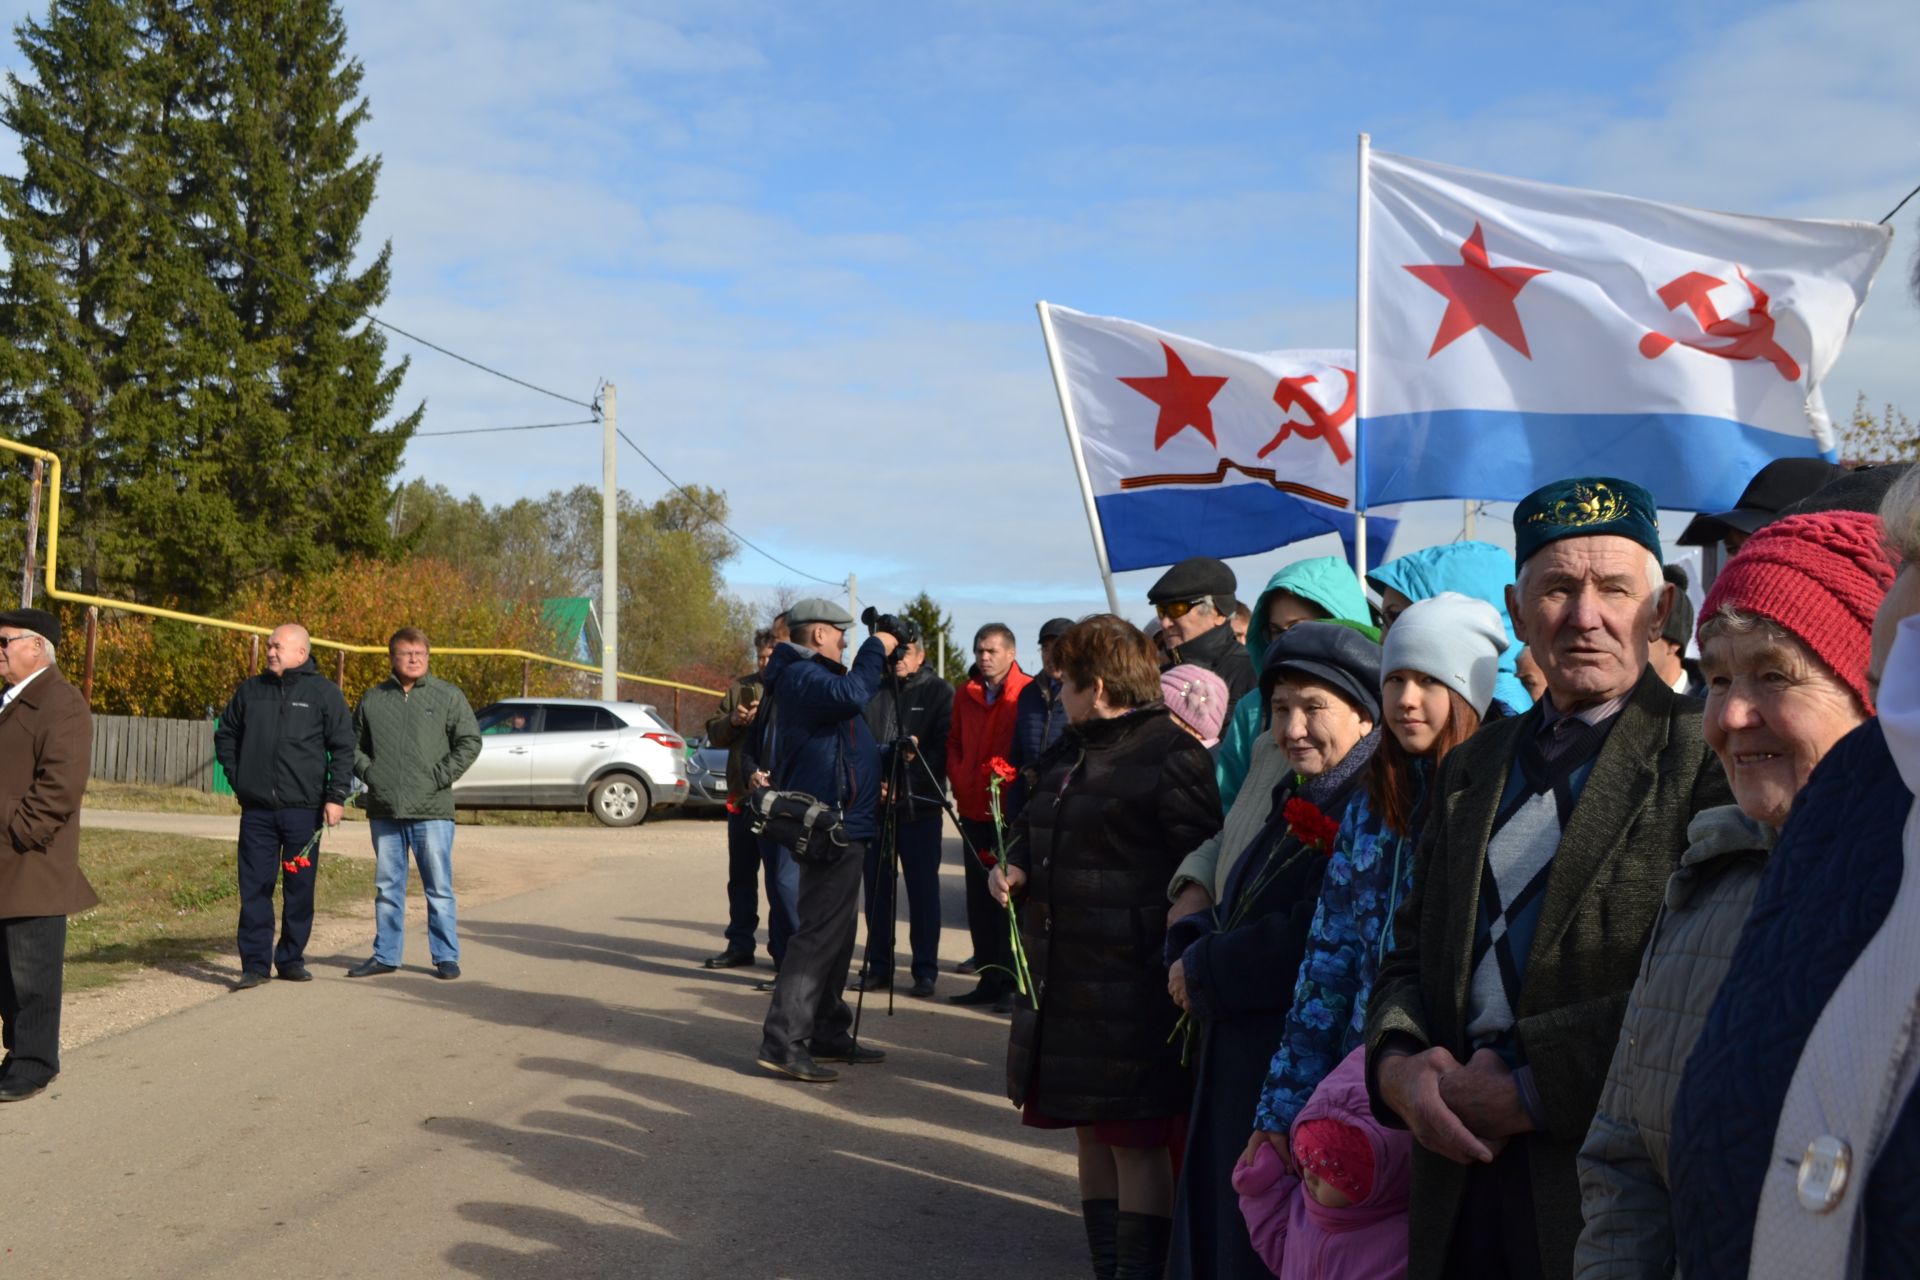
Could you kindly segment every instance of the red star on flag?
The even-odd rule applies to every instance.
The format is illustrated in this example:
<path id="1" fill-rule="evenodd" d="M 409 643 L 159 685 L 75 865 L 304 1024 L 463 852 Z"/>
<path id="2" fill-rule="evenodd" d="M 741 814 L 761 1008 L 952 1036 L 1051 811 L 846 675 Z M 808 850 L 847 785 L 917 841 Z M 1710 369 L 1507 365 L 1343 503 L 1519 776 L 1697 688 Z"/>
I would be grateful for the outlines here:
<path id="1" fill-rule="evenodd" d="M 1210 407 L 1211 400 L 1230 379 L 1223 376 L 1195 376 L 1167 343 L 1161 342 L 1167 361 L 1167 371 L 1163 376 L 1141 377 L 1121 377 L 1117 379 L 1159 405 L 1154 448 L 1158 450 L 1182 429 L 1192 427 L 1218 449 Z"/>
<path id="2" fill-rule="evenodd" d="M 1429 354 L 1429 358 L 1475 327 L 1484 327 L 1530 360 L 1528 342 L 1514 303 L 1518 294 L 1534 276 L 1548 273 L 1546 269 L 1491 266 L 1481 225 L 1477 222 L 1460 250 L 1462 265 L 1408 265 L 1403 268 L 1449 301 Z"/>

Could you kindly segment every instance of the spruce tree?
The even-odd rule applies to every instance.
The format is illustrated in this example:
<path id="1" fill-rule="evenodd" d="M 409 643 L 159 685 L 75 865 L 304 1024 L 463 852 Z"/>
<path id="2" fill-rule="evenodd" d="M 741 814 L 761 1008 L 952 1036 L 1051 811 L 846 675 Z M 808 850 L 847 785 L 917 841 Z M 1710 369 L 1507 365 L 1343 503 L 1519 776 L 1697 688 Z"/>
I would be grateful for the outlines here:
<path id="1" fill-rule="evenodd" d="M 361 225 L 373 200 L 380 160 L 358 154 L 357 134 L 370 109 L 359 93 L 363 68 L 347 54 L 345 24 L 331 0 L 171 0 L 177 23 L 166 39 L 192 71 L 187 88 L 188 124 L 171 132 L 181 205 L 205 231 L 199 238 L 204 276 L 217 284 L 234 328 L 227 375 L 194 388 L 187 411 L 202 427 L 204 453 L 182 495 L 198 519 L 163 538 L 156 566 L 190 564 L 229 587 L 262 574 L 316 572 L 343 555 L 378 554 L 390 546 L 386 510 L 404 446 L 424 410 L 418 407 L 387 431 L 376 430 L 392 408 L 407 362 L 386 366 L 386 336 L 366 318 L 390 288 L 390 243 L 356 272 Z"/>

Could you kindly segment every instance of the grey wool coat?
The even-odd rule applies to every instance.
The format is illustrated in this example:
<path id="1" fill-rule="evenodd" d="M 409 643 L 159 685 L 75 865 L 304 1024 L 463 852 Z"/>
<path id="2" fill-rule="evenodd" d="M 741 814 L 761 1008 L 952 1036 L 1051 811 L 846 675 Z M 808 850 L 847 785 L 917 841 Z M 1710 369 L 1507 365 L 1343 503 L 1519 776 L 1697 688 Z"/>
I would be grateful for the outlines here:
<path id="1" fill-rule="evenodd" d="M 1703 742 L 1701 702 L 1679 696 L 1648 669 L 1612 726 L 1567 825 L 1553 863 L 1515 1012 L 1517 1045 L 1533 1074 L 1545 1123 L 1541 1130 L 1514 1138 L 1531 1171 L 1536 1246 L 1546 1277 L 1568 1276 L 1582 1222 L 1575 1158 L 1589 1130 L 1642 954 L 1693 814 L 1732 801 L 1723 770 Z M 1519 748 L 1541 725 L 1539 706 L 1526 714 L 1493 722 L 1448 755 L 1436 776 L 1433 807 L 1417 859 L 1412 891 L 1395 918 L 1396 945 L 1382 966 L 1370 1003 L 1366 1036 L 1369 1088 L 1376 1117 L 1388 1125 L 1402 1124 L 1377 1094 L 1377 1066 L 1387 1042 L 1445 1047 L 1463 1062 L 1470 1056 L 1468 995 L 1482 870 L 1495 814 Z M 1442 1276 L 1466 1181 L 1465 1167 L 1416 1146 L 1410 1209 L 1410 1280 L 1434 1280 Z"/>
<path id="2" fill-rule="evenodd" d="M 1577 1280 L 1662 1280 L 1675 1274 L 1674 1240 L 1668 1195 L 1668 1159 L 1673 1110 L 1683 1072 L 1730 964 L 1778 832 L 1745 816 L 1736 806 L 1725 806 L 1700 813 L 1689 826 L 1689 845 L 1667 887 L 1665 901 L 1631 995 L 1595 1118 L 1577 1162 L 1585 1224 L 1574 1255 Z"/>

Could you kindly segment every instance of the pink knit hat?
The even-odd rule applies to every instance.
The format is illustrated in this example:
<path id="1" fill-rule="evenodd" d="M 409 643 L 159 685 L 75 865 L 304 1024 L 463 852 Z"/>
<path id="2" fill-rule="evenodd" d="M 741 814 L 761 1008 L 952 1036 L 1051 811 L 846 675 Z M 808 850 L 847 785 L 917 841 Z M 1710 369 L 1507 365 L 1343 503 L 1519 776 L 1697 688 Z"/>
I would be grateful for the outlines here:
<path id="1" fill-rule="evenodd" d="M 1874 711 L 1866 682 L 1874 617 L 1899 567 L 1885 543 L 1879 517 L 1854 511 L 1827 511 L 1791 516 L 1766 525 L 1753 534 L 1712 584 L 1700 613 L 1703 628 L 1725 606 L 1766 618 L 1798 638 L 1853 690 L 1868 713 Z"/>
<path id="2" fill-rule="evenodd" d="M 1195 731 L 1205 746 L 1211 748 L 1218 743 L 1226 719 L 1231 712 L 1228 687 L 1219 676 L 1200 666 L 1186 663 L 1162 673 L 1163 698 L 1173 715 Z"/>

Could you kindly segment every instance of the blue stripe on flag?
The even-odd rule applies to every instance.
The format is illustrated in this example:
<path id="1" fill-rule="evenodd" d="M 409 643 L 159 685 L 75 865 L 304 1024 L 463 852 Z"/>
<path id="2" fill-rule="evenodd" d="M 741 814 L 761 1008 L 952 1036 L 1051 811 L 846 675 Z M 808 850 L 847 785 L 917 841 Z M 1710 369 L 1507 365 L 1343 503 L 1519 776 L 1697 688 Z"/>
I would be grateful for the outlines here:
<path id="1" fill-rule="evenodd" d="M 1770 461 L 1787 457 L 1821 456 L 1814 439 L 1764 430 L 1721 417 L 1678 413 L 1575 414 L 1477 410 L 1450 410 L 1364 418 L 1358 434 L 1366 455 L 1365 474 L 1369 505 L 1436 499 L 1518 500 L 1552 480 L 1587 475 L 1609 475 L 1645 485 L 1662 509 L 1715 512 L 1732 508 L 1754 474 Z"/>
<path id="2" fill-rule="evenodd" d="M 1107 495 L 1096 498 L 1111 568 L 1116 571 L 1165 566 L 1196 554 L 1224 558 L 1255 554 L 1329 533 L 1339 534 L 1351 562 L 1355 523 L 1354 516 L 1305 502 L 1260 483 L 1203 488 L 1159 487 Z M 1382 563 L 1398 521 L 1374 516 L 1368 520 L 1369 565 Z"/>

